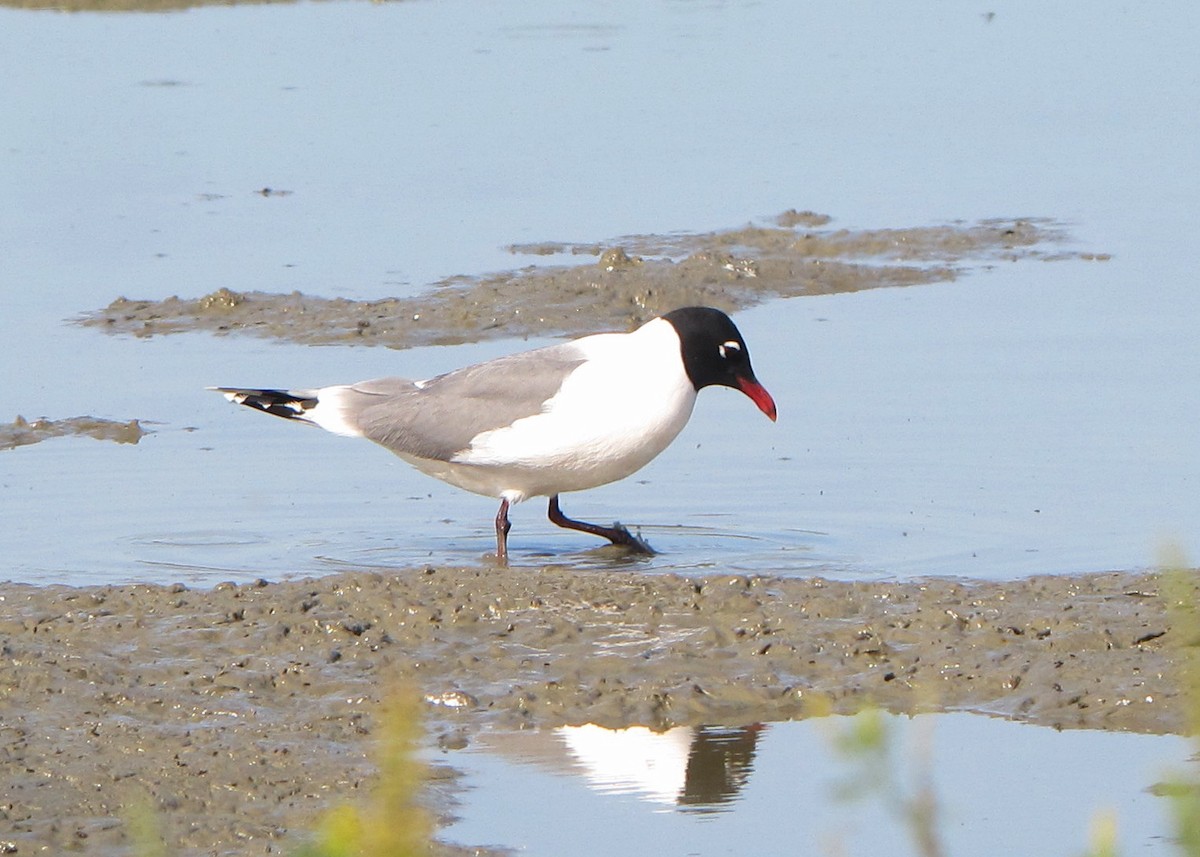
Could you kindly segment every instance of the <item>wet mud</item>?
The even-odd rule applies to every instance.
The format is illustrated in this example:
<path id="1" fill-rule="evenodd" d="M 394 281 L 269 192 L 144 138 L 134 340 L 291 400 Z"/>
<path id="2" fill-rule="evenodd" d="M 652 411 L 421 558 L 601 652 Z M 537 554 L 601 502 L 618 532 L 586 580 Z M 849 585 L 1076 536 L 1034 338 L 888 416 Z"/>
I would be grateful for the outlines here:
<path id="1" fill-rule="evenodd" d="M 75 320 L 110 333 L 143 337 L 198 330 L 220 334 L 243 333 L 304 344 L 361 344 L 399 348 L 472 342 L 491 338 L 579 334 L 604 329 L 630 329 L 677 306 L 710 305 L 730 312 L 771 299 L 950 281 L 969 269 L 1015 260 L 1077 258 L 1084 255 L 1064 249 L 1065 233 L 1050 220 L 1000 220 L 912 229 L 848 230 L 831 228 L 825 215 L 789 210 L 765 225 L 709 233 L 629 236 L 602 244 L 581 245 L 552 242 L 510 247 L 517 255 L 595 256 L 589 264 L 539 265 L 482 277 L 456 277 L 434 284 L 430 292 L 414 297 L 365 301 L 220 288 L 202 297 L 158 300 L 116 299 L 110 305 Z"/>
<path id="2" fill-rule="evenodd" d="M 17 9 L 62 12 L 85 12 L 116 13 L 125 12 L 158 13 L 210 6 L 260 5 L 268 3 L 294 2 L 294 0 L 0 0 L 0 6 Z"/>
<path id="3" fill-rule="evenodd" d="M 101 440 L 108 440 L 126 444 L 137 444 L 147 432 L 137 419 L 124 422 L 86 416 L 75 417 L 59 420 L 40 418 L 31 422 L 18 415 L 12 423 L 0 424 L 0 451 L 37 443 L 51 438 L 67 436 L 86 436 Z"/>
<path id="4" fill-rule="evenodd" d="M 430 740 L 458 748 L 488 728 L 540 728 L 591 722 L 608 727 L 751 723 L 852 711 L 870 703 L 896 712 L 971 711 L 1056 727 L 1181 733 L 1189 724 L 1181 689 L 1184 653 L 1196 643 L 1195 618 L 1167 604 L 1196 600 L 1196 576 L 1170 584 L 1155 574 L 1115 573 L 997 583 L 957 581 L 856 582 L 740 576 L 695 578 L 608 570 L 427 568 L 398 573 L 347 573 L 318 579 L 189 589 L 177 586 L 0 586 L 0 831 L 5 853 L 120 853 L 130 807 L 148 798 L 179 854 L 269 854 L 291 851 L 322 808 L 356 798 L 372 782 L 371 754 L 379 701 L 397 687 L 413 688 L 425 699 Z"/>

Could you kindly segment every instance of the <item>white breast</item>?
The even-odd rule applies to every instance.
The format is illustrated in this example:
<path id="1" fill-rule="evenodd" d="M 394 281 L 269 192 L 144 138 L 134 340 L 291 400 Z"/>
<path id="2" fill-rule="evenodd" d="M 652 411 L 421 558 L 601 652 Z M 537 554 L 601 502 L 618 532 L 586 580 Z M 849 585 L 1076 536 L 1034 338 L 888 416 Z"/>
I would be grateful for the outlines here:
<path id="1" fill-rule="evenodd" d="M 543 413 L 519 420 L 510 426 L 477 435 L 466 452 L 456 455 L 449 466 L 466 465 L 467 473 L 439 473 L 439 477 L 479 493 L 508 497 L 511 503 L 532 496 L 586 489 L 621 479 L 638 470 L 664 450 L 688 422 L 697 394 L 683 367 L 678 336 L 669 322 L 658 319 L 629 334 L 601 334 L 577 341 L 587 360 L 566 378 L 558 394 L 548 401 Z"/>

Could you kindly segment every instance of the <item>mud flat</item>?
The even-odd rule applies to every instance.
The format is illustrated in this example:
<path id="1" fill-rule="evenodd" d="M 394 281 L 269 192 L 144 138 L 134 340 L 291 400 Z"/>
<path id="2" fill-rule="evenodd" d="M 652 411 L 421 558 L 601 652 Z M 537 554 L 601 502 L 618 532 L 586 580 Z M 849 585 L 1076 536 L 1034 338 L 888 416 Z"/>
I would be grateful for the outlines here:
<path id="1" fill-rule="evenodd" d="M 1060 225 L 1042 219 L 1000 220 L 907 229 L 850 230 L 830 228 L 828 216 L 788 210 L 768 224 L 706 233 L 625 236 L 602 244 L 543 243 L 510 247 L 515 254 L 538 256 L 595 256 L 595 262 L 532 266 L 482 277 L 456 277 L 434 284 L 429 292 L 418 296 L 367 301 L 220 288 L 199 298 L 171 297 L 161 300 L 117 298 L 105 308 L 83 314 L 76 322 L 108 332 L 143 337 L 198 330 L 221 334 L 241 333 L 298 343 L 376 345 L 395 348 L 475 342 L 489 338 L 578 334 L 607 329 L 630 329 L 664 312 L 686 305 L 711 305 L 731 312 L 769 299 L 951 281 L 970 269 L 1022 260 L 1107 257 L 1064 250 L 1065 234 Z"/>
<path id="2" fill-rule="evenodd" d="M 137 419 L 123 422 L 88 416 L 82 416 L 59 420 L 41 418 L 30 421 L 18 415 L 12 423 L 0 424 L 0 450 L 6 450 L 43 441 L 49 438 L 67 436 L 87 436 L 102 440 L 111 440 L 119 443 L 137 444 L 147 432 Z"/>
<path id="3" fill-rule="evenodd" d="M 591 722 L 606 726 L 747 723 L 852 711 L 869 702 L 897 712 L 960 710 L 1003 716 L 1056 728 L 1182 732 L 1188 725 L 1181 694 L 1182 652 L 1195 643 L 1194 620 L 1168 608 L 1168 600 L 1195 600 L 1195 576 L 1169 586 L 1156 574 L 1117 573 L 993 583 L 935 579 L 913 582 L 844 582 L 820 579 L 655 576 L 621 571 L 424 568 L 402 573 L 348 573 L 317 579 L 190 590 L 182 586 L 0 586 L 0 828 L 3 853 L 113 853 L 127 844 L 124 822 L 131 806 L 149 796 L 180 854 L 274 854 L 291 849 L 324 806 L 356 798 L 372 780 L 371 741 L 378 701 L 402 686 L 426 699 L 431 739 L 459 747 L 485 727 L 532 728 Z"/>

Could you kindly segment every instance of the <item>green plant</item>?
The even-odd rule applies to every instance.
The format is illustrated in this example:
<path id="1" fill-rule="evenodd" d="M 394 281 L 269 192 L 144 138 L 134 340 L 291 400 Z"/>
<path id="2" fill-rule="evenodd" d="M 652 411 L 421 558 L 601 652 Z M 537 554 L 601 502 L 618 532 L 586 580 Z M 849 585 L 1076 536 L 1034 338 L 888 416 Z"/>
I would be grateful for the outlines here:
<path id="1" fill-rule="evenodd" d="M 299 851 L 297 857 L 412 857 L 429 853 L 432 827 L 428 814 L 418 803 L 418 797 L 425 775 L 424 765 L 417 759 L 416 752 L 421 735 L 418 697 L 411 693 L 395 693 L 384 704 L 379 718 L 378 779 L 365 805 L 341 804 L 326 812 L 316 828 L 314 841 Z"/>
<path id="2" fill-rule="evenodd" d="M 1197 572 L 1189 567 L 1184 554 L 1177 548 L 1166 548 L 1162 562 L 1161 591 L 1170 612 L 1170 626 L 1178 659 L 1182 693 L 1184 697 L 1189 729 L 1196 751 L 1200 752 L 1200 640 L 1200 609 L 1197 592 Z M 1181 854 L 1191 857 L 1200 857 L 1200 780 L 1195 772 L 1175 773 L 1153 789 L 1154 793 L 1170 801 L 1176 845 Z"/>
<path id="3" fill-rule="evenodd" d="M 880 709 L 872 707 L 862 710 L 852 718 L 848 727 L 835 734 L 834 748 L 859 769 L 839 787 L 839 796 L 845 799 L 861 799 L 865 797 L 877 797 L 908 829 L 918 853 L 924 857 L 944 857 L 945 851 L 938 828 L 938 802 L 933 786 L 929 753 L 929 734 L 921 731 L 917 748 L 919 763 L 911 781 L 906 781 L 900 764 L 895 757 L 897 741 L 890 721 Z"/>
<path id="4" fill-rule="evenodd" d="M 127 831 L 135 857 L 169 857 L 169 852 L 162 826 L 162 821 L 155 809 L 154 803 L 149 794 L 144 793 L 133 800 L 126 818 Z"/>

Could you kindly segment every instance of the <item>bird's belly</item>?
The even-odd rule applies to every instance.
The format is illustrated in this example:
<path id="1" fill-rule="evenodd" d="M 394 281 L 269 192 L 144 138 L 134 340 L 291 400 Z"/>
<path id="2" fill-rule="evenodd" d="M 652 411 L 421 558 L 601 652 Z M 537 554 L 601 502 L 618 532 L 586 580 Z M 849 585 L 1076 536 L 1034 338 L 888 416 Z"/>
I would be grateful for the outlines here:
<path id="1" fill-rule="evenodd" d="M 515 503 L 533 496 L 550 496 L 555 494 L 587 489 L 618 480 L 632 473 L 641 466 L 606 469 L 595 468 L 570 470 L 547 469 L 526 465 L 489 466 L 438 461 L 415 460 L 405 456 L 406 460 L 425 473 L 464 490 L 490 497 L 504 497 Z"/>
<path id="2" fill-rule="evenodd" d="M 509 427 L 479 436 L 468 449 L 447 461 L 433 461 L 402 456 L 423 472 L 463 489 L 488 496 L 508 498 L 512 503 L 530 497 L 589 489 L 627 477 L 659 455 L 681 431 L 690 416 L 694 396 L 685 393 L 675 407 L 659 408 L 660 418 L 648 422 L 644 415 L 621 422 L 609 414 L 581 424 L 576 418 L 570 426 L 552 413 L 521 420 Z"/>

